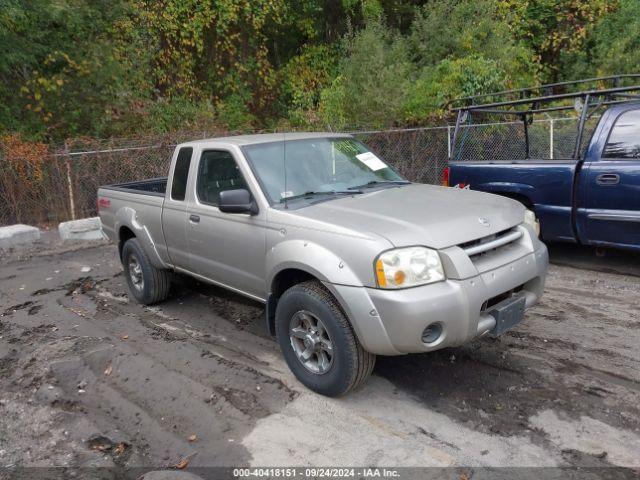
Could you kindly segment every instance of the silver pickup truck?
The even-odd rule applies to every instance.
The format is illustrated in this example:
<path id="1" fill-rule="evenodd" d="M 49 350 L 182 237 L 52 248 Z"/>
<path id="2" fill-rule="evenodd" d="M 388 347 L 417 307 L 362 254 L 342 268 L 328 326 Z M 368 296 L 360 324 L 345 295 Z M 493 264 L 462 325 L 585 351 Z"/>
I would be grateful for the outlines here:
<path id="1" fill-rule="evenodd" d="M 542 294 L 548 263 L 547 248 L 537 238 L 535 216 L 516 201 L 480 192 L 410 183 L 353 136 L 329 133 L 300 133 L 239 136 L 190 142 L 176 146 L 168 177 L 102 187 L 98 192 L 98 205 L 104 231 L 118 246 L 131 294 L 144 305 L 160 302 L 168 296 L 173 273 L 182 273 L 229 289 L 266 304 L 266 328 L 276 336 L 285 359 L 295 376 L 311 390 L 330 396 L 342 395 L 363 382 L 373 370 L 375 356 L 425 352 L 462 344 L 485 334 L 498 335 L 523 319 L 525 309 L 535 304 Z"/>

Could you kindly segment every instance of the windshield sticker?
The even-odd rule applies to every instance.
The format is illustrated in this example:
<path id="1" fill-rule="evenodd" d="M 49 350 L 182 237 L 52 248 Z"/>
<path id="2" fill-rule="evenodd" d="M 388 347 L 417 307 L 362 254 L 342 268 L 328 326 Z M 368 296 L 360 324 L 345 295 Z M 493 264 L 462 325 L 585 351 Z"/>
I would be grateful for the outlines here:
<path id="1" fill-rule="evenodd" d="M 280 193 L 281 198 L 283 199 L 294 196 L 294 192 L 292 191 L 285 191 Z"/>
<path id="2" fill-rule="evenodd" d="M 373 171 L 377 171 L 388 167 L 386 164 L 371 152 L 367 152 L 360 154 L 356 155 L 356 158 L 366 165 L 369 169 Z"/>
<path id="3" fill-rule="evenodd" d="M 339 152 L 345 154 L 350 157 L 357 154 L 358 150 L 351 140 L 341 140 L 343 141 L 338 141 L 334 143 L 334 148 Z"/>

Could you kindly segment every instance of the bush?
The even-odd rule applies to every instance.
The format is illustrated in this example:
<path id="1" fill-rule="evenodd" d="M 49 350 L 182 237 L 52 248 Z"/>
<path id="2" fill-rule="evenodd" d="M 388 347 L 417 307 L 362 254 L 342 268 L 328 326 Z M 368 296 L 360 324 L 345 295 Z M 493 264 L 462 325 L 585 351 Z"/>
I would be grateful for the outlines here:
<path id="1" fill-rule="evenodd" d="M 330 86 L 321 92 L 320 107 L 319 113 L 322 119 L 330 129 L 339 130 L 344 129 L 347 122 L 345 105 L 346 101 L 346 93 L 344 77 L 340 75 L 334 79 Z"/>
<path id="2" fill-rule="evenodd" d="M 380 19 L 371 22 L 362 30 L 345 38 L 346 57 L 339 63 L 339 75 L 322 95 L 320 106 L 321 118 L 333 128 L 340 128 L 347 124 L 380 128 L 389 126 L 401 116 L 405 93 L 412 76 L 412 68 L 404 39 L 386 28 Z M 336 125 L 336 121 L 344 123 Z"/>
<path id="3" fill-rule="evenodd" d="M 511 78 L 518 79 L 518 84 L 530 84 L 533 80 L 532 54 L 523 43 L 514 38 L 511 25 L 513 23 L 512 14 L 498 2 L 491 0 L 432 0 L 418 10 L 408 40 L 413 60 L 419 68 L 434 66 L 446 59 L 459 59 L 479 54 L 486 59 L 494 61 L 500 69 L 508 72 Z"/>
<path id="4" fill-rule="evenodd" d="M 193 128 L 201 128 L 205 125 L 213 123 L 214 119 L 214 112 L 213 108 L 209 102 L 205 100 L 193 100 L 183 97 L 174 97 L 169 99 L 160 99 L 150 104 L 147 120 L 147 130 L 153 131 L 157 133 L 166 133 L 181 130 L 187 130 Z"/>
<path id="5" fill-rule="evenodd" d="M 239 131 L 248 130 L 252 128 L 256 121 L 255 116 L 251 114 L 247 105 L 247 96 L 240 93 L 235 93 L 228 96 L 224 99 L 216 104 L 217 119 L 220 124 L 231 131 Z"/>
<path id="6" fill-rule="evenodd" d="M 637 73 L 640 71 L 640 2 L 636 0 L 622 0 L 620 10 L 607 16 L 596 26 L 593 38 L 593 61 L 598 69 L 599 74 Z"/>
<path id="7" fill-rule="evenodd" d="M 281 101 L 291 126 L 311 126 L 317 122 L 316 112 L 320 102 L 322 90 L 330 85 L 332 80 L 336 76 L 337 62 L 340 52 L 336 45 L 320 45 L 316 46 L 305 46 L 300 54 L 292 58 L 280 72 L 282 87 Z"/>
<path id="8" fill-rule="evenodd" d="M 410 123 L 422 122 L 431 117 L 444 115 L 446 103 L 455 98 L 464 97 L 478 94 L 495 92 L 504 89 L 506 84 L 506 73 L 501 70 L 496 61 L 486 59 L 478 55 L 473 55 L 458 59 L 446 59 L 439 63 L 435 68 L 425 67 L 407 95 L 406 101 L 404 105 L 404 119 Z"/>

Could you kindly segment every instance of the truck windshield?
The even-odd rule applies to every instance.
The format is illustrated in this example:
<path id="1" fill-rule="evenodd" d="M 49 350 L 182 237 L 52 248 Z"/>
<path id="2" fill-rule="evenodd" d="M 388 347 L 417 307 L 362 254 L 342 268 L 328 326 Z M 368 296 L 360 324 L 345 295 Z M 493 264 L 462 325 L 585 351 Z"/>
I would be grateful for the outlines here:
<path id="1" fill-rule="evenodd" d="M 407 183 L 398 173 L 361 143 L 351 138 L 313 138 L 251 145 L 243 147 L 243 151 L 270 201 L 275 204 L 281 203 L 286 199 L 301 199 L 317 194 L 330 192 L 343 193 L 365 188 Z M 324 195 L 323 198 L 337 198 L 338 195 Z"/>

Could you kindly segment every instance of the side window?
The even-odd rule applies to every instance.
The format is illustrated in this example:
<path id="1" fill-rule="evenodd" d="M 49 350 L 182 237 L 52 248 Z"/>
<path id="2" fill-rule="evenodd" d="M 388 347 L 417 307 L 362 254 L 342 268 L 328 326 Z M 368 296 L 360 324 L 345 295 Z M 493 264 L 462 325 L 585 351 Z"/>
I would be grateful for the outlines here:
<path id="1" fill-rule="evenodd" d="M 631 110 L 620 115 L 616 121 L 604 150 L 603 157 L 606 158 L 629 159 L 640 159 L 640 110 Z"/>
<path id="2" fill-rule="evenodd" d="M 190 147 L 182 147 L 179 152 L 176 161 L 171 191 L 171 199 L 179 201 L 184 201 L 185 198 L 189 169 L 191 161 L 193 149 Z"/>
<path id="3" fill-rule="evenodd" d="M 203 203 L 217 206 L 219 202 L 219 194 L 223 191 L 243 188 L 247 190 L 247 186 L 237 165 L 231 153 L 224 151 L 204 151 L 201 157 L 198 172 L 197 185 L 196 189 L 199 200 Z"/>

